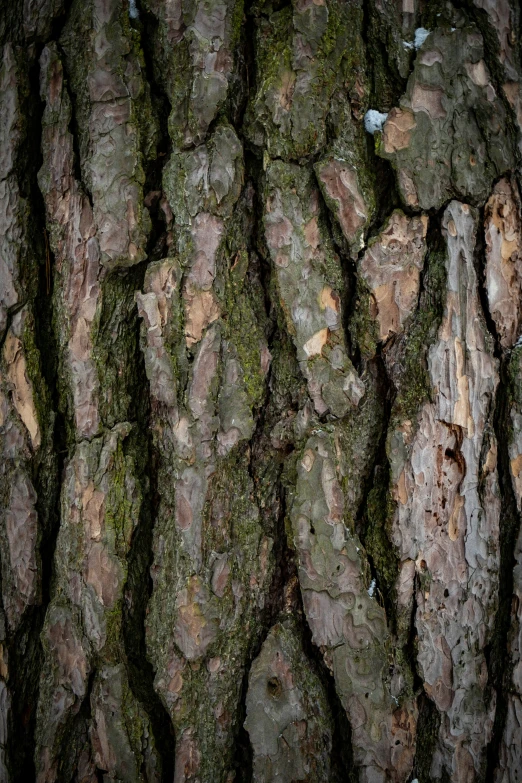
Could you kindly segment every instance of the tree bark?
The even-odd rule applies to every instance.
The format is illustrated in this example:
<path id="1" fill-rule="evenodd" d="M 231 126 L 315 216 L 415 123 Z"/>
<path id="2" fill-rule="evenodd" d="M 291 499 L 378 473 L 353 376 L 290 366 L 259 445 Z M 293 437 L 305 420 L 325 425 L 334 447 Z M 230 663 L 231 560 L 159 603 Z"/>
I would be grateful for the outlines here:
<path id="1" fill-rule="evenodd" d="M 522 779 L 522 110 L 521 17 L 517 0 L 253 0 L 0 0 L 0 783 L 166 783 L 356 783 L 519 783 Z"/>

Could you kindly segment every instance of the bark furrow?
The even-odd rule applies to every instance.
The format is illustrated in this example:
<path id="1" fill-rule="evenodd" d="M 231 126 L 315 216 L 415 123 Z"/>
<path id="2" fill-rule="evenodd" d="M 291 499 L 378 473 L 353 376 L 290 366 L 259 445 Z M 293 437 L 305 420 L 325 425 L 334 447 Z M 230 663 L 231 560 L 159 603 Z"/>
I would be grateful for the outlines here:
<path id="1" fill-rule="evenodd" d="M 520 11 L 515 0 L 251 0 L 26 0 L 18 5 L 0 2 L 0 783 L 35 779 L 40 783 L 271 783 L 356 783 L 518 783 L 522 767 L 522 212 L 521 204 L 522 102 Z"/>

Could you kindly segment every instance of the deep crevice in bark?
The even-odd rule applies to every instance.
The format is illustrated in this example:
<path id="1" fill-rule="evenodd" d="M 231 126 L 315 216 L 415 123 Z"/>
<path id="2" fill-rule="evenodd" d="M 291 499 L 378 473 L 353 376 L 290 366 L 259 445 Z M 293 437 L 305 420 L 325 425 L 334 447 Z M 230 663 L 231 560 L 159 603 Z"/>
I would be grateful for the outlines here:
<path id="1" fill-rule="evenodd" d="M 279 461 L 277 453 L 272 454 L 277 466 L 277 476 L 273 477 L 269 491 L 263 487 L 263 479 L 266 468 L 265 460 L 267 450 L 274 452 L 269 439 L 270 420 L 275 414 L 270 404 L 270 394 L 273 365 L 271 365 L 265 382 L 265 398 L 257 413 L 256 427 L 249 444 L 250 456 L 248 470 L 253 483 L 256 502 L 261 514 L 265 517 L 264 525 L 265 533 L 273 538 L 272 554 L 275 564 L 271 586 L 267 593 L 267 600 L 259 619 L 260 631 L 248 657 L 243 678 L 238 709 L 237 731 L 232 765 L 239 783 L 250 783 L 253 775 L 253 754 L 248 733 L 243 725 L 246 717 L 246 699 L 250 669 L 281 610 L 285 586 L 289 578 L 288 572 L 290 560 L 284 522 L 286 512 L 283 487 L 281 482 L 283 466 Z M 264 245 L 262 219 L 262 202 L 259 194 L 261 189 L 262 175 L 257 156 L 245 148 L 245 181 L 253 183 L 254 194 L 253 221 L 252 231 L 248 245 L 251 266 L 254 253 L 258 263 L 259 280 L 263 290 L 267 318 L 266 335 L 269 351 L 273 351 L 274 343 L 280 340 L 275 312 L 270 296 L 271 269 Z M 237 134 L 242 137 L 240 127 Z"/>
<path id="2" fill-rule="evenodd" d="M 283 463 L 277 453 L 272 454 L 277 466 L 277 476 L 270 486 L 270 499 L 272 506 L 266 510 L 267 491 L 263 489 L 263 475 L 266 468 L 265 460 L 267 451 L 273 451 L 269 442 L 270 427 L 266 422 L 266 410 L 261 408 L 256 429 L 250 443 L 251 455 L 249 471 L 254 485 L 254 494 L 261 514 L 267 514 L 272 518 L 271 522 L 265 521 L 265 532 L 273 538 L 272 556 L 275 562 L 271 585 L 267 593 L 267 599 L 258 622 L 261 630 L 248 658 L 242 683 L 238 714 L 238 724 L 233 762 L 233 767 L 236 772 L 238 783 L 251 783 L 253 771 L 253 756 L 249 736 L 243 725 L 246 717 L 246 699 L 250 670 L 253 662 L 257 657 L 271 629 L 283 612 L 285 592 L 291 581 L 296 579 L 296 568 L 293 554 L 288 545 L 285 527 L 286 510 L 285 493 L 282 483 Z M 267 383 L 267 396 L 269 385 L 269 377 Z"/>
<path id="3" fill-rule="evenodd" d="M 501 358 L 500 377 L 493 420 L 493 424 L 498 446 L 498 472 L 501 495 L 500 536 L 500 559 L 498 604 L 491 644 L 486 647 L 485 652 L 491 685 L 497 693 L 495 718 L 492 738 L 488 747 L 486 779 L 493 779 L 499 758 L 500 746 L 503 736 L 507 713 L 507 695 L 511 680 L 510 650 L 509 639 L 513 593 L 513 569 L 515 565 L 515 546 L 521 523 L 511 479 L 510 459 L 508 449 L 508 441 L 505 434 L 510 428 L 510 385 L 513 381 L 509 376 L 509 352 Z"/>
<path id="4" fill-rule="evenodd" d="M 479 293 L 485 322 L 494 345 L 494 355 L 499 361 L 499 381 L 492 417 L 498 452 L 497 462 L 501 502 L 500 529 L 500 558 L 498 604 L 491 641 L 485 648 L 485 654 L 491 688 L 496 691 L 496 707 L 493 734 L 487 750 L 487 764 L 486 779 L 493 779 L 499 760 L 500 745 L 503 737 L 507 714 L 507 699 L 511 676 L 509 640 L 513 590 L 513 569 L 515 565 L 514 551 L 521 521 L 512 484 L 508 443 L 505 433 L 510 432 L 510 385 L 514 382 L 510 377 L 510 366 L 511 350 L 503 350 L 496 325 L 490 311 L 486 286 L 485 254 L 486 250 L 484 208 L 479 209 L 479 225 L 475 250 L 475 264 L 477 273 Z"/>
<path id="5" fill-rule="evenodd" d="M 507 115 L 510 119 L 510 128 L 516 139 L 516 125 L 514 119 L 514 110 L 504 94 L 502 87 L 506 80 L 505 68 L 501 62 L 500 55 L 501 50 L 499 38 L 499 31 L 494 26 L 486 8 L 479 8 L 473 0 L 451 0 L 454 7 L 464 12 L 468 19 L 476 25 L 484 40 L 484 58 L 494 83 L 495 88 L 507 110 Z M 513 51 L 516 52 L 516 38 L 513 42 Z M 519 159 L 520 156 L 514 144 L 514 150 Z M 517 7 L 515 2 L 513 8 Z"/>
<path id="6" fill-rule="evenodd" d="M 164 198 L 162 177 L 164 168 L 172 152 L 172 144 L 168 129 L 168 120 L 171 108 L 166 90 L 155 75 L 154 53 L 155 30 L 158 24 L 156 18 L 138 5 L 140 17 L 137 21 L 145 65 L 145 77 L 149 88 L 153 112 L 158 125 L 158 134 L 155 155 L 145 163 L 145 181 L 143 190 L 152 225 L 146 249 L 148 262 L 161 259 L 169 253 L 166 219 L 161 209 L 161 199 Z"/>
<path id="7" fill-rule="evenodd" d="M 88 727 L 92 717 L 91 702 L 91 694 L 93 689 L 96 672 L 94 667 L 90 673 L 84 698 L 79 705 L 78 710 L 69 722 L 65 730 L 61 745 L 61 751 L 58 757 L 59 763 L 56 779 L 56 783 L 76 783 L 77 779 L 76 768 L 79 755 L 83 749 L 89 746 Z M 98 769 L 95 774 L 99 775 Z"/>
<path id="8" fill-rule="evenodd" d="M 405 90 L 408 77 L 402 78 L 391 59 L 387 56 L 389 48 L 386 38 L 386 22 L 379 19 L 379 15 L 374 0 L 363 0 L 363 22 L 361 32 L 366 52 L 366 61 L 369 74 L 369 81 L 371 85 L 370 98 L 370 108 L 386 111 L 397 105 Z M 379 90 L 377 86 L 377 71 L 384 75 L 384 81 Z"/>
<path id="9" fill-rule="evenodd" d="M 44 443 L 34 465 L 33 481 L 37 496 L 36 508 L 38 517 L 40 542 L 41 594 L 39 605 L 29 607 L 9 647 L 10 669 L 9 685 L 16 698 L 12 699 L 9 721 L 7 756 L 13 783 L 22 783 L 36 778 L 33 753 L 38 691 L 42 658 L 40 635 L 50 597 L 50 591 L 53 574 L 54 554 L 60 519 L 60 487 L 66 449 L 65 440 L 65 422 L 60 408 L 57 381 L 58 350 L 53 322 L 53 279 L 54 257 L 46 238 L 45 208 L 37 180 L 37 175 L 42 162 L 41 145 L 43 103 L 40 99 L 38 61 L 42 46 L 37 48 L 29 69 L 29 94 L 26 106 L 27 131 L 25 141 L 20 150 L 18 169 L 23 175 L 20 185 L 21 193 L 31 205 L 31 222 L 28 239 L 36 280 L 35 296 L 31 304 L 34 320 L 34 338 L 39 357 L 41 371 L 51 399 L 52 410 L 47 411 L 50 443 Z"/>
<path id="10" fill-rule="evenodd" d="M 396 623 L 395 608 L 393 603 L 394 593 L 394 584 L 390 584 L 390 580 L 381 562 L 379 547 L 375 551 L 369 539 L 382 534 L 383 539 L 388 535 L 384 526 L 386 522 L 386 496 L 388 488 L 389 467 L 386 451 L 386 442 L 391 414 L 390 396 L 386 394 L 383 398 L 383 430 L 372 467 L 366 480 L 362 498 L 356 517 L 356 531 L 365 550 L 370 568 L 372 580 L 385 608 L 388 626 L 391 632 L 395 633 Z M 381 519 L 373 520 L 377 510 L 373 508 L 372 519 L 370 519 L 370 499 L 374 506 L 382 507 L 384 514 Z M 379 378 L 381 383 L 388 378 L 383 367 Z M 395 554 L 391 541 L 389 557 L 394 558 Z M 383 526 L 376 529 L 380 521 Z"/>
<path id="11" fill-rule="evenodd" d="M 431 766 L 433 753 L 435 749 L 441 720 L 441 717 L 434 703 L 422 692 L 419 697 L 419 702 L 418 735 L 415 762 L 413 775 L 417 777 L 419 783 L 430 783 L 433 779 L 431 773 Z M 448 775 L 444 773 L 439 783 L 450 783 Z"/>
<path id="12" fill-rule="evenodd" d="M 485 8 L 480 8 L 471 0 L 452 0 L 454 7 L 463 11 L 470 20 L 476 24 L 484 40 L 484 59 L 492 79 L 497 95 L 502 102 L 506 111 L 506 118 L 509 124 L 511 139 L 515 142 L 519 133 L 515 113 L 515 107 L 510 104 L 503 90 L 503 86 L 506 81 L 505 69 L 500 60 L 499 32 L 495 29 Z M 522 161 L 521 153 L 517 144 L 513 142 L 512 147 L 518 166 Z M 513 52 L 517 44 L 514 42 Z"/>
<path id="13" fill-rule="evenodd" d="M 239 711 L 239 732 L 237 736 L 234 764 L 239 783 L 248 783 L 252 778 L 252 751 L 248 735 L 242 724 L 246 715 L 246 697 L 250 669 L 273 625 L 290 613 L 298 618 L 305 654 L 325 688 L 334 721 L 334 732 L 332 754 L 332 781 L 352 780 L 351 774 L 347 779 L 346 774 L 352 768 L 351 731 L 345 711 L 336 692 L 332 673 L 328 669 L 319 650 L 313 643 L 311 632 L 305 617 L 299 586 L 294 552 L 289 545 L 286 528 L 288 487 L 285 487 L 285 462 L 291 457 L 295 445 L 289 444 L 284 454 L 273 449 L 270 443 L 270 431 L 283 410 L 271 410 L 270 396 L 273 391 L 271 387 L 272 366 L 266 382 L 266 406 L 260 409 L 255 433 L 251 441 L 251 464 L 250 471 L 256 491 L 258 505 L 263 511 L 265 499 L 257 490 L 262 483 L 263 465 L 269 452 L 273 451 L 273 460 L 278 463 L 277 476 L 272 481 L 271 492 L 272 500 L 280 508 L 274 519 L 274 526 L 271 532 L 274 542 L 273 554 L 275 562 L 273 578 L 260 624 L 263 629 L 245 667 Z M 262 190 L 263 176 L 259 152 L 245 147 L 246 179 L 252 178 L 255 183 L 253 242 L 259 253 L 261 277 L 268 317 L 268 342 L 270 351 L 283 340 L 279 325 L 282 315 L 277 312 L 278 306 L 271 298 L 273 271 L 265 243 L 263 225 L 263 205 L 259 195 Z M 293 344 L 287 347 L 294 354 Z M 312 163 L 307 163 L 313 173 Z"/>
<path id="14" fill-rule="evenodd" d="M 24 746 L 30 748 L 36 704 L 37 677 L 24 679 L 24 671 L 39 671 L 40 651 L 39 633 L 50 596 L 55 542 L 58 529 L 60 495 L 58 481 L 50 492 L 46 478 L 62 472 L 66 451 L 65 421 L 60 409 L 56 384 L 58 352 L 53 325 L 52 298 L 52 253 L 49 278 L 45 263 L 40 263 L 38 293 L 34 306 L 37 346 L 43 359 L 42 369 L 57 413 L 54 426 L 52 463 L 37 467 L 38 508 L 40 523 L 48 517 L 41 546 L 43 604 L 29 609 L 10 649 L 10 682 L 19 700 L 12 705 L 11 761 L 16 767 Z M 270 629 L 284 610 L 285 596 L 292 601 L 302 629 L 304 650 L 328 690 L 328 700 L 335 718 L 333 774 L 344 780 L 352 765 L 350 727 L 336 691 L 333 678 L 311 636 L 296 583 L 295 556 L 287 540 L 284 478 L 284 461 L 291 461 L 294 444 L 279 452 L 270 443 L 267 413 L 264 408 L 257 411 L 256 430 L 251 440 L 250 475 L 256 484 L 262 467 L 255 454 L 280 461 L 270 491 L 274 505 L 280 506 L 273 522 L 276 568 L 272 589 L 260 625 L 260 637 L 245 669 L 239 710 L 235 762 L 238 782 L 246 783 L 252 778 L 252 754 L 248 737 L 243 725 L 249 669 Z M 172 779 L 174 743 L 168 715 L 153 687 L 154 672 L 146 657 L 145 616 L 151 591 L 152 533 L 158 505 L 156 457 L 150 432 L 150 414 L 143 360 L 139 350 L 135 405 L 140 437 L 148 441 L 139 474 L 151 479 L 129 555 L 128 595 L 123 631 L 131 688 L 148 712 L 163 763 L 163 780 Z M 479 287 L 486 324 L 496 343 L 495 355 L 502 360 L 494 421 L 499 450 L 499 477 L 502 495 L 500 596 L 493 641 L 486 651 L 491 682 L 497 693 L 497 709 L 493 739 L 489 748 L 487 778 L 493 778 L 504 728 L 509 674 L 508 644 L 513 576 L 513 553 L 519 521 L 510 473 L 506 434 L 509 422 L 509 352 L 502 356 L 482 281 Z M 148 78 L 161 128 L 157 158 L 146 165 L 145 192 L 162 192 L 162 167 L 171 149 L 167 127 L 168 102 L 160 84 L 151 76 L 153 52 L 147 34 L 143 36 Z M 252 6 L 248 5 L 242 34 L 243 62 L 238 65 L 243 93 L 229 108 L 239 137 L 247 99 L 256 84 L 254 40 L 255 18 Z M 387 471 L 386 438 L 395 392 L 383 366 L 380 351 L 377 359 L 386 408 L 380 442 L 357 515 L 357 527 L 365 545 L 364 517 L 377 472 Z M 374 236 L 394 208 L 400 205 L 391 164 L 375 156 L 373 139 L 366 137 L 370 167 L 377 171 L 377 184 L 381 186 L 377 212 L 368 231 L 368 237 Z M 431 757 L 440 719 L 434 703 L 421 693 L 416 774 L 421 783 L 430 779 Z M 485 38 L 488 67 L 500 93 L 502 80 L 493 56 L 497 52 L 496 35 L 485 12 L 466 2 L 454 4 L 476 21 Z M 38 165 L 34 163 L 26 170 L 32 183 L 25 194 L 33 207 L 36 255 L 45 260 L 45 218 L 41 194 L 33 192 Z M 149 262 L 168 254 L 166 227 L 159 210 L 160 196 L 153 198 L 150 209 L 153 225 L 147 249 Z M 265 302 L 269 313 L 270 347 L 283 338 L 271 299 L 271 267 L 265 252 L 259 258 Z M 349 335 L 349 322 L 356 296 L 356 264 L 337 248 L 345 274 L 345 332 Z M 367 54 L 376 44 L 374 3 L 364 3 L 364 35 Z M 261 150 L 245 149 L 246 167 L 258 184 L 262 181 Z M 85 736 L 90 704 L 88 694 L 70 732 L 76 737 Z M 407 647 L 417 688 L 422 682 L 414 662 L 415 610 L 414 605 Z M 73 112 L 70 129 L 74 139 L 78 181 L 83 183 L 79 166 L 78 131 L 75 96 L 71 93 Z M 18 781 L 34 779 L 34 763 L 30 752 L 12 779 Z M 407 80 L 388 75 L 392 105 L 396 105 Z M 262 245 L 262 197 L 256 194 L 257 246 Z M 71 3 L 64 14 L 54 22 L 52 38 L 59 40 Z M 393 603 L 388 595 L 385 601 L 390 628 L 395 626 Z M 349 351 L 359 370 L 364 366 L 357 345 Z M 381 99 L 376 90 L 375 67 L 372 63 L 372 105 Z M 140 23 L 147 27 L 154 17 L 140 8 Z M 428 261 L 419 296 L 419 309 L 430 270 Z M 380 579 L 378 566 L 369 552 L 372 575 Z M 270 401 L 272 377 L 268 375 L 265 405 Z M 33 700 L 33 713 L 29 716 L 23 705 Z M 428 348 L 424 343 L 419 350 L 424 358 Z M 305 164 L 308 168 L 317 156 L 310 156 Z M 289 3 L 283 2 L 273 7 L 278 11 Z M 136 275 L 143 277 L 145 262 Z M 22 26 L 19 11 L 16 24 Z M 401 206 L 408 215 L 415 212 Z M 326 210 L 330 224 L 334 217 Z M 33 687 L 32 697 L 24 695 Z M 129 286 L 134 276 L 128 275 Z"/>
<path id="15" fill-rule="evenodd" d="M 140 407 L 139 437 L 146 446 L 142 455 L 142 475 L 148 478 L 148 487 L 144 487 L 144 495 L 139 522 L 132 539 L 128 559 L 128 576 L 124 592 L 125 596 L 122 629 L 130 686 L 134 695 L 145 709 L 151 723 L 157 751 L 161 760 L 162 770 L 161 783 L 171 783 L 174 773 L 174 761 L 175 743 L 173 729 L 169 715 L 154 687 L 154 670 L 147 657 L 145 631 L 147 607 L 152 591 L 152 581 L 150 570 L 153 559 L 152 540 L 154 524 L 157 517 L 159 501 L 157 482 L 157 458 L 148 424 L 150 420 L 150 404 L 143 394 Z M 138 369 L 142 390 L 147 388 L 142 359 Z"/>
<path id="16" fill-rule="evenodd" d="M 143 498 L 138 525 L 133 535 L 127 559 L 128 573 L 124 594 L 122 634 L 127 660 L 129 683 L 135 697 L 144 708 L 151 723 L 156 749 L 161 761 L 161 780 L 165 783 L 172 781 L 174 773 L 175 740 L 173 727 L 168 712 L 154 687 L 154 669 L 147 656 L 146 635 L 146 614 L 153 587 L 150 571 L 153 561 L 153 533 L 159 506 L 157 453 L 153 441 L 151 421 L 151 405 L 143 355 L 139 347 L 140 322 L 136 318 L 136 386 L 138 402 L 135 406 L 139 440 L 146 446 L 139 453 L 142 463 L 140 473 L 146 479 L 143 483 Z M 155 22 L 154 17 L 139 7 L 139 19 L 135 21 L 140 32 L 145 64 L 145 74 L 158 127 L 155 155 L 145 163 L 145 181 L 143 189 L 151 220 L 151 228 L 146 246 L 147 259 L 139 265 L 133 286 L 134 290 L 142 290 L 147 264 L 169 254 L 166 218 L 161 210 L 161 200 L 164 196 L 162 183 L 163 169 L 170 156 L 172 146 L 168 132 L 168 118 L 170 107 L 166 93 L 154 77 L 153 50 L 151 42 L 155 39 L 151 29 Z"/>
<path id="17" fill-rule="evenodd" d="M 333 674 L 326 664 L 319 648 L 314 644 L 311 630 L 306 619 L 301 592 L 297 586 L 298 604 L 298 615 L 302 631 L 303 647 L 306 656 L 313 666 L 326 691 L 327 698 L 333 720 L 332 752 L 331 757 L 331 783 L 356 783 L 358 777 L 354 762 L 352 742 L 352 730 L 344 707 L 336 689 Z"/>

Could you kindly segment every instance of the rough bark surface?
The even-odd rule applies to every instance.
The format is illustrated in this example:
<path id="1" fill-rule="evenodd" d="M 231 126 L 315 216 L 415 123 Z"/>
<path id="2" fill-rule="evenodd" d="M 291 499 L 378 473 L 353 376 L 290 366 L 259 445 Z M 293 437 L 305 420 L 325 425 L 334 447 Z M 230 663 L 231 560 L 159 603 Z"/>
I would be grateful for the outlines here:
<path id="1" fill-rule="evenodd" d="M 522 782 L 522 18 L 516 0 L 252 0 L 0 0 L 0 783 L 296 783 L 480 783 Z"/>

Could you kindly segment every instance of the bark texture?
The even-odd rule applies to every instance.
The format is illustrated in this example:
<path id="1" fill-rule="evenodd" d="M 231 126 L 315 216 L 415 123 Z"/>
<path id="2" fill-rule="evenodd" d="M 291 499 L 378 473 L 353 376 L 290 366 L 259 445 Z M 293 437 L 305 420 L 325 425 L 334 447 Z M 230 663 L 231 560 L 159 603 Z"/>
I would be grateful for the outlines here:
<path id="1" fill-rule="evenodd" d="M 521 14 L 516 0 L 252 0 L 0 0 L 0 783 L 344 783 L 520 783 L 522 777 L 522 113 Z"/>

